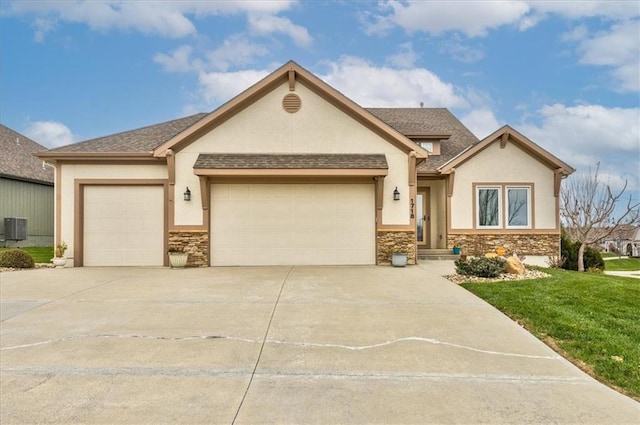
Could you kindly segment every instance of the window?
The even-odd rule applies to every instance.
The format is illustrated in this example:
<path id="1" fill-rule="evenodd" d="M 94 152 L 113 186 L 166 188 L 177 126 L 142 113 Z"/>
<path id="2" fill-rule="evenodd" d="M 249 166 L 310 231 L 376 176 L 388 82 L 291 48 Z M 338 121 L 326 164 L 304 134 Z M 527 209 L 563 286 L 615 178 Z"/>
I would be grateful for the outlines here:
<path id="1" fill-rule="evenodd" d="M 501 198 L 500 194 L 501 192 L 500 187 L 477 187 L 477 205 L 478 219 L 477 223 L 479 228 L 500 228 L 500 209 Z"/>
<path id="2" fill-rule="evenodd" d="M 433 153 L 433 142 L 420 141 L 418 144 L 429 153 Z"/>
<path id="3" fill-rule="evenodd" d="M 476 228 L 481 229 L 524 229 L 531 228 L 531 216 L 532 212 L 531 199 L 531 186 L 486 185 L 488 186 L 476 186 L 475 196 L 476 210 Z"/>
<path id="4" fill-rule="evenodd" d="M 526 228 L 530 227 L 530 187 L 507 187 L 507 228 Z"/>

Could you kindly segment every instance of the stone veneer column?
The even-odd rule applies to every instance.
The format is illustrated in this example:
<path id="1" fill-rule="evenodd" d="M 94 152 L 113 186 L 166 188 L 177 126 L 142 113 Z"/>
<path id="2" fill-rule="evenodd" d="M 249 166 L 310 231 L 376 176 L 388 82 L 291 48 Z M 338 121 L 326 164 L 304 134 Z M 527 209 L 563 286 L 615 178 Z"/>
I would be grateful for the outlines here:
<path id="1" fill-rule="evenodd" d="M 377 233 L 377 265 L 389 265 L 392 261 L 392 255 L 394 252 L 407 253 L 407 264 L 416 264 L 416 252 L 415 231 L 407 231 L 379 230 Z"/>
<path id="2" fill-rule="evenodd" d="M 208 251 L 209 247 L 208 231 L 204 230 L 181 230 L 179 231 L 170 231 L 168 245 L 177 247 L 182 249 L 189 254 L 188 259 L 187 266 L 194 267 L 204 267 L 208 266 L 209 260 L 209 255 Z"/>

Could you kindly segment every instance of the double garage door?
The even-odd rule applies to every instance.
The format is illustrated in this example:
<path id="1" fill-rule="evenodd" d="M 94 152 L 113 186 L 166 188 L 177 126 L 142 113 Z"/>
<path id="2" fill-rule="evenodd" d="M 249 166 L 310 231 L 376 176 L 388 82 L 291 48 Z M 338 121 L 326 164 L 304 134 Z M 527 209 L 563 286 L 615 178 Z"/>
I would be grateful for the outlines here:
<path id="1" fill-rule="evenodd" d="M 164 254 L 164 188 L 160 186 L 84 186 L 84 247 L 83 254 L 85 266 L 163 266 Z"/>
<path id="2" fill-rule="evenodd" d="M 211 264 L 215 266 L 240 265 L 334 265 L 375 264 L 375 201 L 373 184 L 211 184 Z"/>
<path id="3" fill-rule="evenodd" d="M 375 264 L 375 201 L 373 184 L 333 183 L 329 184 L 211 184 L 211 217 L 210 238 L 211 264 L 215 266 L 268 265 L 338 265 Z M 162 266 L 164 259 L 164 190 L 162 186 L 84 186 L 84 236 L 83 262 L 85 266 Z"/>

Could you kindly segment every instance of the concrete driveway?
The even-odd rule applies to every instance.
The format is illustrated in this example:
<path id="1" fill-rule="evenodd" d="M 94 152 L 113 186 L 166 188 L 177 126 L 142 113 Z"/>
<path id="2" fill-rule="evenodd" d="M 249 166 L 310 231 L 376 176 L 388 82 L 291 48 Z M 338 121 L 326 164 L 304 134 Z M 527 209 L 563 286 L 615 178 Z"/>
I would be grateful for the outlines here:
<path id="1" fill-rule="evenodd" d="M 496 310 L 461 288 L 439 276 L 451 271 L 450 262 L 432 262 L 405 268 L 379 267 L 309 267 L 221 268 L 174 270 L 158 268 L 105 268 L 49 269 L 0 273 L 1 322 L 1 423 L 80 423 L 299 424 L 554 423 L 606 424 L 639 423 L 640 405 L 589 378 Z"/>

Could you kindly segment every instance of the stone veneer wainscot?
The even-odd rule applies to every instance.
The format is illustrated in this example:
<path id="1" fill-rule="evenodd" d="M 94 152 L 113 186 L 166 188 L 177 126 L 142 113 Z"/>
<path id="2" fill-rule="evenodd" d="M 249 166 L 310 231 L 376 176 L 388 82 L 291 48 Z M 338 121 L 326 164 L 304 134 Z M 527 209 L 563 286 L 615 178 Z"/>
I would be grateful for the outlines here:
<path id="1" fill-rule="evenodd" d="M 392 261 L 392 255 L 394 252 L 407 253 L 407 264 L 416 264 L 416 236 L 414 231 L 379 231 L 377 233 L 377 265 L 390 265 Z"/>
<path id="2" fill-rule="evenodd" d="M 463 254 L 474 255 L 482 255 L 488 252 L 495 252 L 496 248 L 503 247 L 506 249 L 508 255 L 515 253 L 519 255 L 544 256 L 558 256 L 560 253 L 560 236 L 557 232 L 547 234 L 447 234 L 447 246 L 451 249 L 454 245 L 461 246 Z"/>
<path id="3" fill-rule="evenodd" d="M 189 267 L 204 267 L 208 266 L 209 247 L 208 232 L 204 230 L 194 230 L 190 231 L 170 231 L 168 244 L 182 249 L 189 254 L 187 265 Z"/>

